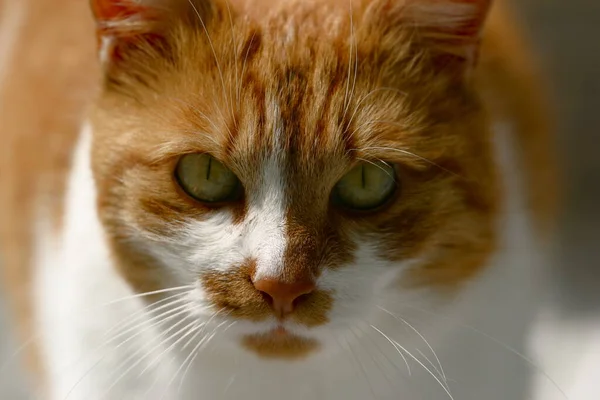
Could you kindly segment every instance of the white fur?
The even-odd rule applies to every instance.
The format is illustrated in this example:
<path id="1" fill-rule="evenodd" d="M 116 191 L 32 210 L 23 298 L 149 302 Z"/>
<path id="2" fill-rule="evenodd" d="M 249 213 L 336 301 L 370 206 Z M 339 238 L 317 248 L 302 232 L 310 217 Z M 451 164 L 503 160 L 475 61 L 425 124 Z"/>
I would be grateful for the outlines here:
<path id="1" fill-rule="evenodd" d="M 257 263 L 255 279 L 277 277 L 284 267 L 283 262 L 284 253 L 286 248 L 285 215 L 286 210 L 285 189 L 283 146 L 283 121 L 280 114 L 279 106 L 275 103 L 275 125 L 273 147 L 271 153 L 265 161 L 262 170 L 262 177 L 259 188 L 256 193 L 250 194 L 248 222 L 254 225 L 248 232 L 248 251 L 254 254 Z"/>
<path id="2" fill-rule="evenodd" d="M 90 399 L 92 394 L 99 394 L 108 387 L 113 378 L 112 374 L 120 361 L 129 354 L 142 348 L 152 346 L 158 335 L 150 330 L 143 333 L 124 350 L 115 349 L 120 341 L 103 346 L 106 340 L 104 332 L 116 323 L 141 308 L 142 303 L 136 300 L 128 301 L 109 306 L 103 306 L 114 300 L 134 294 L 112 266 L 109 254 L 95 209 L 95 191 L 90 166 L 91 130 L 86 126 L 77 148 L 66 201 L 67 213 L 63 236 L 58 239 L 42 234 L 36 259 L 37 269 L 34 295 L 39 332 L 43 333 L 41 351 L 50 379 L 50 399 L 65 399 L 70 392 L 69 399 Z M 129 383 L 122 382 L 115 388 L 114 393 L 126 394 L 141 393 L 139 388 L 129 388 Z M 149 375 L 144 385 L 152 382 Z M 142 323 L 138 332 L 145 328 Z M 85 376 L 90 368 L 92 373 Z"/>
<path id="3" fill-rule="evenodd" d="M 323 274 L 317 285 L 334 291 L 334 305 L 328 325 L 313 329 L 290 325 L 289 329 L 322 342 L 322 351 L 302 362 L 262 361 L 239 346 L 239 336 L 253 332 L 263 332 L 277 324 L 273 321 L 262 323 L 238 322 L 234 325 L 223 315 L 215 315 L 199 284 L 188 292 L 189 318 L 206 324 L 190 337 L 191 344 L 185 351 L 166 351 L 158 329 L 151 327 L 152 314 L 143 313 L 138 327 L 120 340 L 98 349 L 106 341 L 105 331 L 144 306 L 139 299 L 103 306 L 110 301 L 134 294 L 113 267 L 95 208 L 95 190 L 90 171 L 90 128 L 85 128 L 78 146 L 67 197 L 67 220 L 60 241 L 44 235 L 42 223 L 37 256 L 36 306 L 45 365 L 51 376 L 51 400 L 62 400 L 76 383 L 69 400 L 94 399 L 106 391 L 125 368 L 118 367 L 130 357 L 131 373 L 114 385 L 104 398 L 115 399 L 172 399 L 319 400 L 434 400 L 450 398 L 437 381 L 445 382 L 435 355 L 411 326 L 418 330 L 438 354 L 453 398 L 464 400 L 524 400 L 532 398 L 532 382 L 541 374 L 514 352 L 528 354 L 529 332 L 538 308 L 538 290 L 544 263 L 524 212 L 515 162 L 510 157 L 510 143 L 506 143 L 507 127 L 498 127 L 498 145 L 509 195 L 498 228 L 502 234 L 501 247 L 484 272 L 462 290 L 457 298 L 446 299 L 429 290 L 409 291 L 392 286 L 409 264 L 394 265 L 377 258 L 368 240 L 360 240 L 354 264 Z M 284 173 L 275 159 L 267 159 L 258 195 L 250 200 L 249 216 L 243 224 L 233 225 L 232 216 L 223 212 L 203 221 L 188 221 L 177 240 L 154 241 L 146 247 L 169 268 L 175 270 L 180 284 L 194 284 L 198 270 L 228 270 L 249 257 L 259 257 L 259 270 L 271 275 L 278 270 L 283 249 Z M 198 355 L 179 393 L 178 389 L 191 349 L 198 349 Z M 543 400 L 562 399 L 545 379 L 536 380 L 549 387 Z M 118 343 L 137 332 L 140 336 L 119 347 Z M 147 368 L 154 359 L 159 361 L 156 367 Z M 139 232 L 138 241 L 148 240 Z M 400 349 L 402 345 L 413 357 Z"/>

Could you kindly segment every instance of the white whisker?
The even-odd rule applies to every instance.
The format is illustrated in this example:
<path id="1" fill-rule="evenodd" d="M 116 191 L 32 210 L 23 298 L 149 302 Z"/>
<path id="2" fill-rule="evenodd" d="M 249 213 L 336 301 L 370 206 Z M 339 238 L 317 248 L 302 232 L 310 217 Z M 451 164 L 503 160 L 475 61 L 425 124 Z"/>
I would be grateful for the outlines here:
<path id="1" fill-rule="evenodd" d="M 121 332 L 114 336 L 110 341 L 113 341 L 121 337 L 147 323 L 152 323 L 146 328 L 150 329 L 168 320 L 170 320 L 188 312 L 189 304 L 186 303 L 173 309 L 168 310 L 157 315 L 147 320 L 142 321 L 141 323 L 129 328 L 123 332 Z"/>
<path id="2" fill-rule="evenodd" d="M 235 72 L 236 88 L 237 94 L 236 94 L 238 105 L 239 107 L 240 95 L 240 77 L 238 73 L 237 53 L 238 49 L 237 42 L 235 38 L 233 19 L 229 2 L 225 2 L 227 10 L 230 25 L 231 33 L 231 37 L 233 48 L 233 62 L 235 66 Z M 234 120 L 234 124 L 238 122 Z"/>
<path id="3" fill-rule="evenodd" d="M 144 327 L 119 343 L 112 350 L 114 351 L 119 349 L 137 337 L 151 329 L 155 326 L 177 317 L 180 313 L 165 318 L 154 324 Z M 92 366 L 87 369 L 84 373 L 72 387 L 67 394 L 64 400 L 67 400 L 68 398 L 81 382 L 104 360 L 112 353 L 105 353 L 102 357 L 95 362 Z M 121 333 L 108 339 L 104 343 L 97 347 L 97 349 L 101 349 L 113 342 L 119 337 L 121 337 L 125 334 Z M 143 326 L 146 321 L 144 321 L 125 332 L 126 333 L 139 328 Z M 162 334 L 163 336 L 176 327 L 185 320 L 185 319 L 170 327 L 166 332 Z M 127 363 L 131 356 L 126 359 L 122 362 Z M 164 316 L 164 313 L 158 316 L 160 317 Z M 132 355 L 135 356 L 140 350 Z"/>
<path id="4" fill-rule="evenodd" d="M 432 161 L 415 153 L 409 151 L 404 149 L 400 149 L 388 147 L 366 147 L 359 150 L 362 151 L 376 150 L 383 151 L 392 151 L 404 154 L 418 159 L 428 164 L 436 167 L 452 175 L 462 179 L 468 179 Z M 358 149 L 354 149 L 351 151 L 358 151 Z"/>
<path id="5" fill-rule="evenodd" d="M 416 350 L 419 354 L 419 355 L 423 357 L 427 362 L 437 373 L 439 377 L 443 380 L 446 385 L 448 385 L 448 381 L 441 371 L 421 350 L 417 348 Z"/>
<path id="6" fill-rule="evenodd" d="M 65 317 L 79 317 L 82 311 L 87 311 L 92 314 L 94 310 L 99 310 L 129 300 L 133 300 L 149 296 L 176 291 L 179 291 L 193 288 L 192 284 L 184 286 L 174 287 L 154 291 L 141 293 L 116 299 L 106 303 L 89 307 L 83 310 L 73 310 L 65 316 L 52 317 L 61 320 Z M 3 373 L 10 364 L 13 363 L 22 352 L 31 345 L 45 333 L 43 332 L 36 332 L 28 338 L 9 356 L 5 360 L 0 368 L 0 376 L 4 377 L 7 375 Z"/>
<path id="7" fill-rule="evenodd" d="M 141 357 L 131 365 L 105 390 L 101 396 L 101 398 L 107 395 L 110 391 L 114 387 L 131 371 L 141 363 L 153 352 L 170 341 L 172 339 L 183 332 L 187 329 L 189 329 L 189 325 L 187 325 L 182 328 L 160 341 L 158 344 L 154 345 L 151 349 L 147 350 L 145 355 Z M 134 353 L 121 362 L 116 369 L 117 371 L 122 368 L 130 361 L 145 349 L 140 349 Z M 182 320 L 173 325 L 170 329 L 171 330 L 183 323 L 184 323 L 186 319 L 182 319 Z M 162 334 L 158 337 L 162 337 L 166 334 Z"/>
<path id="8" fill-rule="evenodd" d="M 401 357 L 405 363 L 406 365 L 409 376 L 412 376 L 412 371 L 407 359 L 406 358 L 400 349 L 394 343 L 388 336 L 380 332 L 383 336 L 395 349 Z M 372 328 L 377 329 L 375 328 L 371 325 Z"/>
<path id="9" fill-rule="evenodd" d="M 162 399 L 173 382 L 174 382 L 181 371 L 185 366 L 188 360 L 190 360 L 189 364 L 185 371 L 187 372 L 193 363 L 196 357 L 203 345 L 205 345 L 212 340 L 212 339 L 216 334 L 217 329 L 221 326 L 227 322 L 223 321 L 214 329 L 211 335 L 207 335 L 202 339 L 199 342 L 190 353 L 175 373 L 173 377 L 169 382 L 161 398 Z M 181 379 L 178 389 L 178 393 L 180 391 L 184 381 L 185 377 L 185 372 Z"/>
<path id="10" fill-rule="evenodd" d="M 118 329 L 122 329 L 127 327 L 145 317 L 151 312 L 154 313 L 166 308 L 170 307 L 176 304 L 186 301 L 186 299 L 180 299 L 178 298 L 184 296 L 188 293 L 181 294 L 177 294 L 155 302 L 150 304 L 142 309 L 137 311 L 131 315 L 124 318 L 115 324 L 108 330 L 104 334 L 104 336 L 108 336 Z M 168 303 L 160 306 L 159 305 L 166 302 Z"/>
<path id="11" fill-rule="evenodd" d="M 555 380 L 551 377 L 541 368 L 529 358 L 517 350 L 494 337 L 474 327 L 458 321 L 454 321 L 447 316 L 407 304 L 404 306 L 445 319 L 457 325 L 470 330 L 490 340 L 513 354 L 517 356 L 531 366 L 536 371 L 544 376 L 561 394 L 565 399 L 569 399 L 567 395 L 558 384 Z"/>
<path id="12" fill-rule="evenodd" d="M 427 346 L 432 353 L 435 359 L 439 366 L 439 370 L 440 374 L 445 382 L 448 382 L 440 360 L 437 355 L 437 354 L 433 348 L 430 344 L 420 332 L 412 325 L 408 321 L 401 317 L 392 313 L 388 310 L 380 306 L 378 306 L 379 309 L 406 325 L 420 337 Z"/>
<path id="13" fill-rule="evenodd" d="M 352 123 L 363 102 L 371 96 L 379 92 L 384 91 L 391 91 L 399 93 L 403 95 L 405 95 L 406 94 L 398 89 L 391 87 L 379 87 L 377 88 L 372 90 L 361 98 L 358 102 L 348 123 L 348 126 L 351 126 Z"/>
<path id="14" fill-rule="evenodd" d="M 193 357 L 184 372 L 180 380 L 178 387 L 178 393 L 180 392 L 186 375 L 191 366 L 195 360 L 195 356 L 192 356 L 196 350 L 198 346 L 200 346 L 203 341 L 206 337 L 201 339 L 199 344 L 192 350 L 186 360 L 190 357 Z M 198 335 L 205 331 L 201 329 L 183 346 L 182 350 L 185 350 L 193 340 L 195 340 Z M 220 309 L 207 321 L 202 325 L 205 327 L 223 310 Z M 184 365 L 186 361 L 184 359 L 184 363 L 181 365 Z"/>
<path id="15" fill-rule="evenodd" d="M 350 90 L 350 84 L 352 63 L 354 55 L 353 49 L 355 45 L 354 19 L 353 16 L 353 7 L 352 0 L 349 0 L 349 6 L 350 28 L 350 34 L 349 53 L 347 82 L 346 84 L 344 100 L 344 110 L 342 120 L 344 120 L 347 114 L 350 104 L 351 97 Z"/>
<path id="16" fill-rule="evenodd" d="M 178 344 L 192 333 L 201 328 L 198 325 L 198 321 L 194 319 L 194 320 L 187 325 L 185 327 L 183 330 L 188 329 L 185 333 L 173 343 L 167 347 L 149 363 L 146 366 L 143 370 L 139 373 L 138 378 L 140 377 L 150 368 L 164 356 L 164 354 L 170 351 Z"/>
<path id="17" fill-rule="evenodd" d="M 193 289 L 194 287 L 192 284 L 183 286 L 168 288 L 154 291 L 146 292 L 117 299 L 104 304 L 101 307 L 109 306 L 112 305 L 123 302 L 123 301 L 141 298 L 159 294 L 167 293 L 180 290 Z"/>
<path id="18" fill-rule="evenodd" d="M 422 362 L 405 348 L 385 334 L 375 326 L 371 325 L 371 329 L 372 328 L 379 333 L 391 343 L 397 350 L 401 350 L 412 359 L 416 362 L 430 374 L 434 378 L 447 394 L 451 400 L 455 400 L 454 399 L 449 389 L 441 379 L 435 374 Z"/>
<path id="19" fill-rule="evenodd" d="M 361 371 L 366 381 L 373 396 L 373 398 L 376 398 L 375 393 L 375 391 L 370 380 L 367 372 L 363 364 L 360 360 L 360 359 L 356 354 L 347 339 L 346 340 L 346 348 L 349 352 L 353 359 L 356 363 Z"/>
<path id="20" fill-rule="evenodd" d="M 244 56 L 244 60 L 242 64 L 242 68 L 240 78 L 240 98 L 241 96 L 241 91 L 242 87 L 243 79 L 245 73 L 247 61 L 249 54 L 250 49 L 252 44 L 253 44 L 256 34 L 256 32 L 253 32 L 249 42 L 248 47 Z"/>
<path id="21" fill-rule="evenodd" d="M 388 171 L 387 171 L 381 166 L 370 160 L 358 157 L 357 160 L 359 160 L 370 164 L 376 167 L 382 171 L 391 178 L 395 181 L 396 181 L 396 178 Z M 384 163 L 386 163 L 385 162 L 381 160 L 377 160 Z"/>
<path id="22" fill-rule="evenodd" d="M 71 389 L 68 393 L 65 399 L 69 397 L 71 393 L 86 376 L 110 354 L 106 353 L 91 366 L 79 379 Z M 137 332 L 129 337 L 125 339 L 114 348 L 113 351 L 120 348 L 141 334 L 145 332 L 153 327 L 153 324 Z M 92 351 L 93 352 L 99 351 L 107 346 L 117 338 L 116 336 L 112 336 L 104 341 L 103 343 L 93 348 Z M 77 364 L 86 356 L 82 356 L 76 361 L 71 364 L 65 368 L 67 369 Z M 109 331 L 113 331 L 116 329 L 123 328 L 125 327 L 119 327 L 120 323 L 115 324 Z M 133 328 L 138 328 L 143 325 L 143 323 L 148 321 L 144 321 L 138 324 Z M 147 310 L 148 306 L 143 310 L 139 310 L 136 314 L 142 311 Z M 105 332 L 104 337 L 109 336 Z M 124 334 L 119 334 L 120 337 Z M 154 303 L 149 306 L 155 305 Z M 128 324 L 124 325 L 128 327 Z M 167 305 L 171 305 L 171 303 Z"/>
<path id="23" fill-rule="evenodd" d="M 382 357 L 391 365 L 393 369 L 396 369 L 395 365 L 390 359 L 380 348 L 377 344 L 371 337 L 370 335 L 365 334 L 365 337 L 370 341 L 373 346 Z M 370 355 L 373 362 L 381 371 L 385 377 L 388 382 L 393 386 L 394 384 L 392 380 L 388 375 L 383 369 L 383 368 L 377 361 L 374 354 L 369 351 L 367 351 Z M 360 338 L 354 331 L 354 329 L 351 329 L 352 334 L 357 338 L 357 343 L 360 343 Z M 360 327 L 358 328 L 361 333 L 365 333 Z"/>
<path id="24" fill-rule="evenodd" d="M 210 47 L 216 63 L 217 68 L 220 78 L 223 90 L 223 92 L 227 106 L 230 110 L 232 119 L 235 114 L 233 110 L 233 105 L 227 95 L 227 91 L 221 66 L 213 43 L 206 25 L 199 11 L 192 1 L 193 0 L 187 0 L 193 9 L 199 20 L 206 35 Z M 228 133 L 232 136 L 231 132 Z"/>

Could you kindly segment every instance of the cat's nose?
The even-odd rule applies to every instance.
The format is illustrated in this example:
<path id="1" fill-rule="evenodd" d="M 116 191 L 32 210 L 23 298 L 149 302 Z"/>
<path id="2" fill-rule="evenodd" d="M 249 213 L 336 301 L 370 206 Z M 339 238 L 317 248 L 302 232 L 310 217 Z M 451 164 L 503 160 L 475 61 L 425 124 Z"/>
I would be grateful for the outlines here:
<path id="1" fill-rule="evenodd" d="M 315 288 L 315 284 L 310 282 L 284 283 L 275 279 L 262 279 L 254 282 L 255 288 L 262 293 L 273 308 L 277 316 L 281 318 L 289 314 L 293 311 L 297 301 L 302 296 L 311 293 Z"/>

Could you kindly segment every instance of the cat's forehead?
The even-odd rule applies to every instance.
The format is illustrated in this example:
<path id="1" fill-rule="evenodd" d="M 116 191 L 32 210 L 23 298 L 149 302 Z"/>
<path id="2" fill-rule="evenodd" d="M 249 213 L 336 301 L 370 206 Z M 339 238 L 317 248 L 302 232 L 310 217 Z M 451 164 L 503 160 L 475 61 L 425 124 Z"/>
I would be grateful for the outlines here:
<path id="1" fill-rule="evenodd" d="M 151 146 L 150 157 L 196 152 L 208 152 L 242 175 L 257 169 L 264 160 L 275 155 L 285 158 L 286 168 L 297 175 L 318 174 L 336 179 L 356 161 L 419 162 L 426 158 L 435 160 L 442 152 L 449 154 L 459 141 L 453 135 L 453 119 L 462 117 L 461 93 L 454 94 L 455 102 L 446 102 L 445 77 L 431 78 L 400 44 L 391 53 L 377 39 L 383 34 L 344 7 L 334 6 L 285 2 L 259 19 L 233 16 L 221 24 L 204 29 L 182 29 L 169 40 L 177 44 L 168 60 L 155 60 L 156 65 L 135 65 L 144 72 L 129 88 L 142 107 L 133 109 L 119 97 L 107 97 L 106 109 L 111 109 L 113 116 L 125 113 L 119 120 L 132 122 L 132 113 L 139 118 L 132 125 L 132 138 L 138 147 L 142 139 Z M 418 158 L 397 149 L 409 149 L 418 153 Z M 434 127 L 443 119 L 444 128 Z"/>
<path id="2" fill-rule="evenodd" d="M 177 88 L 179 97 L 186 100 L 188 109 L 182 119 L 212 137 L 207 150 L 222 158 L 241 159 L 252 157 L 258 159 L 273 152 L 280 153 L 298 166 L 310 160 L 312 167 L 330 161 L 336 162 L 352 160 L 368 147 L 384 146 L 389 139 L 397 140 L 410 135 L 410 129 L 393 124 L 416 112 L 406 101 L 406 93 L 386 82 L 378 73 L 371 59 L 361 59 L 349 29 L 329 30 L 317 41 L 302 30 L 306 21 L 296 16 L 286 20 L 250 27 L 240 32 L 239 43 L 231 39 L 237 50 L 232 50 L 224 46 L 217 46 L 217 52 L 202 56 L 215 59 L 216 66 L 208 75 L 194 66 L 201 63 L 187 63 L 191 67 L 177 72 L 188 79 L 177 78 L 186 85 Z M 336 15 L 330 24 L 335 24 L 348 15 Z M 414 127 L 418 126 L 419 118 L 413 118 Z M 226 43 L 235 30 L 231 34 L 224 33 Z M 316 27 L 309 32 L 319 32 Z"/>

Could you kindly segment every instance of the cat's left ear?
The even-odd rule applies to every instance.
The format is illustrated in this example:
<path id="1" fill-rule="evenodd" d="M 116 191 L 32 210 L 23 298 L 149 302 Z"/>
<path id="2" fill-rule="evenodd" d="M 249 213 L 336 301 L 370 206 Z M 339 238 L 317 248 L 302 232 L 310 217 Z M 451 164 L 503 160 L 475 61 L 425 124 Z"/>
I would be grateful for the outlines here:
<path id="1" fill-rule="evenodd" d="M 183 23 L 191 24 L 200 22 L 208 23 L 212 11 L 212 0 L 90 0 L 91 8 L 96 21 L 98 42 L 102 61 L 106 63 L 111 63 L 127 57 L 127 52 L 141 46 L 159 47 L 164 45 L 164 40 L 176 24 Z"/>
<path id="2" fill-rule="evenodd" d="M 476 64 L 481 36 L 487 16 L 492 4 L 492 0 L 405 0 L 402 15 L 403 19 L 417 28 L 421 37 L 441 52 L 463 59 L 470 65 Z"/>

